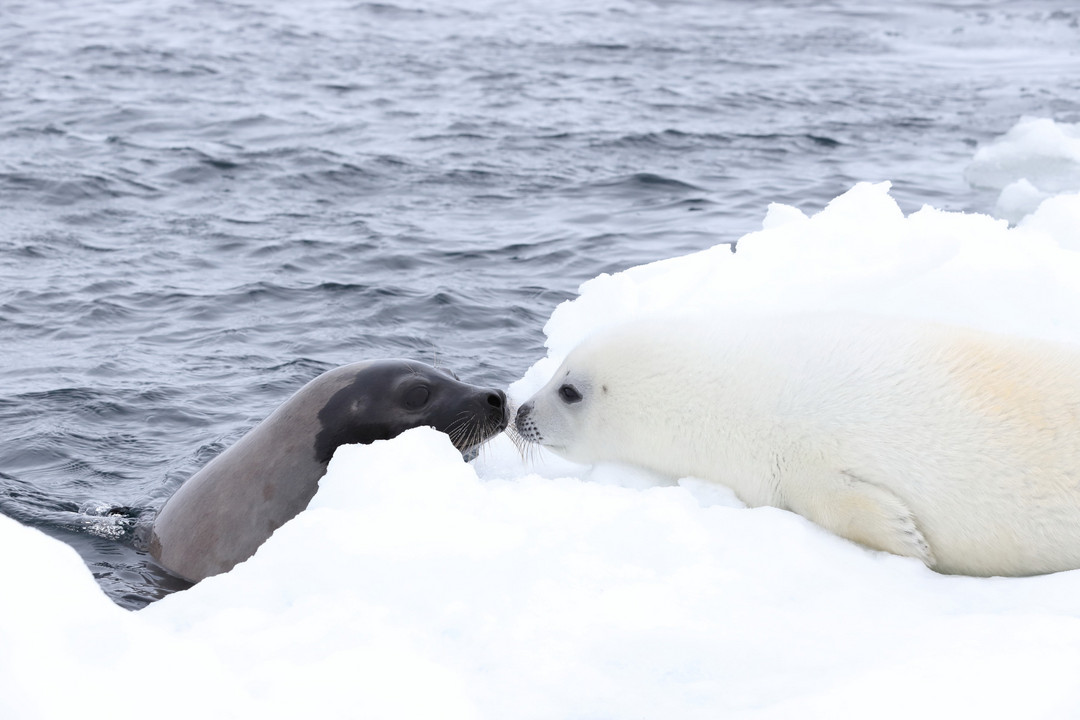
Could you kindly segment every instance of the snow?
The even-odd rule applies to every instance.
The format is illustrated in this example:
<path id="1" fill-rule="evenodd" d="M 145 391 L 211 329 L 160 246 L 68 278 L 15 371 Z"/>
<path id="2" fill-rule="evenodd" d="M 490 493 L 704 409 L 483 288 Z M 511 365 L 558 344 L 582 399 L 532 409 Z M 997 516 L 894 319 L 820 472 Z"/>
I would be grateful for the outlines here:
<path id="1" fill-rule="evenodd" d="M 250 561 L 135 613 L 123 611 L 104 597 L 74 549 L 0 516 L 0 548 L 10 580 L 0 598 L 0 718 L 106 717 L 134 707 L 158 717 L 611 718 L 1068 717 L 1080 714 L 1080 571 L 1030 578 L 973 578 L 938 575 L 914 560 L 873 552 L 835 537 L 796 515 L 771 508 L 746 509 L 727 489 L 690 478 L 670 479 L 615 465 L 582 468 L 537 451 L 524 460 L 504 436 L 490 443 L 476 462 L 466 465 L 444 435 L 419 427 L 389 442 L 339 448 L 309 509 L 278 531 Z M 961 324 L 1080 344 L 1080 195 L 1058 159 L 1073 157 L 1075 128 L 1026 119 L 998 142 L 978 152 L 969 174 L 1006 189 L 1025 181 L 1045 198 L 1012 221 L 926 208 L 905 217 L 883 184 L 859 184 L 810 218 L 792 207 L 770 206 L 761 231 L 742 237 L 734 254 L 724 246 L 594 279 L 582 285 L 580 297 L 557 308 L 547 324 L 548 354 L 509 390 L 519 402 L 540 386 L 569 349 L 603 325 L 653 314 L 848 309 Z"/>

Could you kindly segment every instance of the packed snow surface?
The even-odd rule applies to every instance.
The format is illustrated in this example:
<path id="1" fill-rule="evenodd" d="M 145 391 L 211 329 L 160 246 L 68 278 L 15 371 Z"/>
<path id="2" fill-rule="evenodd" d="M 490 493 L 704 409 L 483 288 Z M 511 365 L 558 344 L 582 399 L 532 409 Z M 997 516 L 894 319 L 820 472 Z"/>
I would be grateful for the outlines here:
<path id="1" fill-rule="evenodd" d="M 662 478 L 620 466 L 577 467 L 537 450 L 524 459 L 504 436 L 489 444 L 477 462 L 465 464 L 444 435 L 419 427 L 391 441 L 339 448 L 310 508 L 278 531 L 249 562 L 132 614 L 106 599 L 72 548 L 0 516 L 0 546 L 9 582 L 0 597 L 0 717 L 112 717 L 118 710 L 109 690 L 113 678 L 125 676 L 123 707 L 158 717 L 235 716 L 506 718 L 1065 717 L 1080 715 L 1080 571 L 1030 578 L 973 578 L 938 575 L 912 560 L 874 552 L 831 535 L 799 516 L 771 508 L 746 509 L 727 489 L 690 478 Z M 769 207 L 761 230 L 744 237 L 733 254 L 727 245 L 593 279 L 582 286 L 580 297 L 555 309 L 546 327 L 549 353 L 509 390 L 518 403 L 539 388 L 573 345 L 605 325 L 648 315 L 844 310 L 924 319 L 1080 344 L 1080 190 L 1076 127 L 1026 119 L 997 144 L 978 151 L 968 175 L 1006 190 L 1027 181 L 1042 197 L 1020 216 L 1003 219 L 926 208 L 904 216 L 883 184 L 859 184 L 811 217 L 783 204 Z"/>

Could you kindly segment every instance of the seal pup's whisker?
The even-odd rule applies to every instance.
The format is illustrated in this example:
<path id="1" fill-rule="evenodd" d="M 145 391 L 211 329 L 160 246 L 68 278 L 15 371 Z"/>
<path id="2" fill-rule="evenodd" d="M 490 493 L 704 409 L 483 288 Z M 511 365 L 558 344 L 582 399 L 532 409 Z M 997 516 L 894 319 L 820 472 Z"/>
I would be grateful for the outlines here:
<path id="1" fill-rule="evenodd" d="M 524 464 L 529 465 L 537 463 L 540 459 L 540 455 L 545 449 L 541 444 L 524 438 L 513 423 L 510 423 L 503 432 L 510 440 L 512 444 L 516 449 Z"/>

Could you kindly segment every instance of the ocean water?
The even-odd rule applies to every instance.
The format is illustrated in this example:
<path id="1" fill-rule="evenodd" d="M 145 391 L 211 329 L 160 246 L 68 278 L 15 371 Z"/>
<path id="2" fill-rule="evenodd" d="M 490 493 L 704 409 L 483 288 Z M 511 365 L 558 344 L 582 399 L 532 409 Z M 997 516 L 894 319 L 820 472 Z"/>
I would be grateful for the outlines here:
<path id="1" fill-rule="evenodd" d="M 131 545 L 127 515 L 153 511 L 189 476 L 315 375 L 338 364 L 371 357 L 409 356 L 453 368 L 466 381 L 507 385 L 543 355 L 543 324 L 554 308 L 589 277 L 739 239 L 758 227 L 771 201 L 813 212 L 860 180 L 891 180 L 900 206 L 990 212 L 997 192 L 968 186 L 963 174 L 975 151 L 1028 115 L 1080 122 L 1080 9 L 1070 2 L 575 2 L 292 2 L 59 0 L 0 5 L 0 506 L 1 512 L 73 544 L 113 600 L 133 609 L 180 587 Z"/>

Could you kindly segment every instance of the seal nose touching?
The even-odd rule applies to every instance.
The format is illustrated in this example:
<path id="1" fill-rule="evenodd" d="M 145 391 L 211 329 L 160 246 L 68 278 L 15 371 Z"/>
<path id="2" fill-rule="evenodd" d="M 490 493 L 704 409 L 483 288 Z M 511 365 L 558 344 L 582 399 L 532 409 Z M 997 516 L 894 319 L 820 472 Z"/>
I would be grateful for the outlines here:
<path id="1" fill-rule="evenodd" d="M 535 424 L 530 417 L 534 407 L 534 402 L 530 400 L 521 405 L 517 411 L 514 423 L 515 428 L 520 436 L 524 439 L 531 442 L 538 442 L 540 437 Z"/>
<path id="2" fill-rule="evenodd" d="M 543 437 L 538 428 L 535 421 L 531 416 L 534 409 L 534 402 L 530 400 L 520 406 L 517 412 L 514 424 L 518 434 L 523 440 L 533 443 L 543 443 Z"/>

